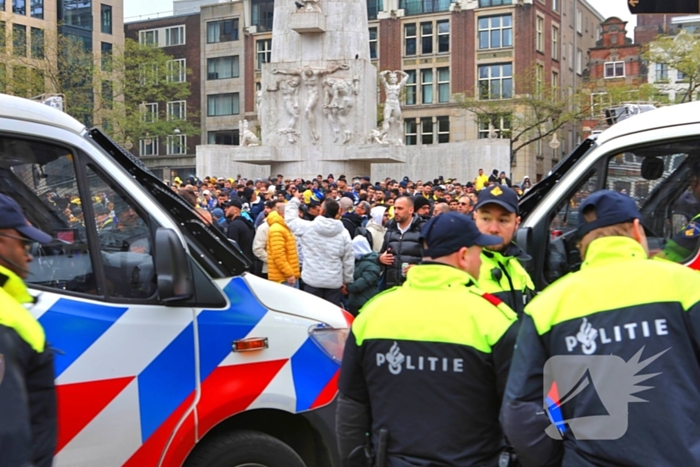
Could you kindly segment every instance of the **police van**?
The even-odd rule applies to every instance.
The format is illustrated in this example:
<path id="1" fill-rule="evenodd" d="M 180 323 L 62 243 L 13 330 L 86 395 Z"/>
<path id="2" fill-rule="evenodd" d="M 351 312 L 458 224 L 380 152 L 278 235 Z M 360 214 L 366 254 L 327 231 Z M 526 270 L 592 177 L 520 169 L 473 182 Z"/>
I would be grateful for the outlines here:
<path id="1" fill-rule="evenodd" d="M 247 258 L 217 229 L 205 223 L 185 201 L 143 167 L 141 163 L 98 129 L 89 130 L 68 115 L 42 104 L 0 94 L 0 191 L 15 199 L 34 225 L 55 237 L 51 244 L 33 246 L 28 285 L 37 302 L 29 308 L 45 329 L 49 345 L 54 349 L 59 418 L 56 466 L 211 466 L 322 467 L 339 465 L 334 433 L 334 407 L 340 363 L 351 317 L 341 309 L 311 295 L 246 274 Z"/>
<path id="2" fill-rule="evenodd" d="M 700 269 L 700 253 L 698 248 L 700 236 L 700 186 L 700 101 L 661 108 L 637 115 L 618 123 L 599 134 L 587 139 L 520 200 L 520 209 L 523 220 L 516 236 L 517 244 L 534 258 L 525 265 L 539 290 L 566 274 L 579 268 L 582 261 L 577 247 L 578 207 L 582 200 L 596 190 L 607 189 L 625 193 L 634 199 L 643 217 L 642 221 L 649 243 L 650 253 L 685 264 L 694 269 Z"/>

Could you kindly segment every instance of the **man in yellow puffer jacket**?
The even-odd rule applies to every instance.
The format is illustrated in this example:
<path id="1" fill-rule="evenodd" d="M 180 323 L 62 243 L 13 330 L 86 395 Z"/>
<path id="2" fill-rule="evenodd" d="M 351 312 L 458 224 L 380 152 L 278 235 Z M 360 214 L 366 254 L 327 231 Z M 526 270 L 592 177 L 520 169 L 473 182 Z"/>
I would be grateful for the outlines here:
<path id="1" fill-rule="evenodd" d="M 266 221 L 270 227 L 267 242 L 268 264 L 268 279 L 275 282 L 284 283 L 293 287 L 298 287 L 298 281 L 301 275 L 300 271 L 296 240 L 294 235 L 286 224 L 284 218 L 275 211 L 271 211 L 268 215 Z"/>

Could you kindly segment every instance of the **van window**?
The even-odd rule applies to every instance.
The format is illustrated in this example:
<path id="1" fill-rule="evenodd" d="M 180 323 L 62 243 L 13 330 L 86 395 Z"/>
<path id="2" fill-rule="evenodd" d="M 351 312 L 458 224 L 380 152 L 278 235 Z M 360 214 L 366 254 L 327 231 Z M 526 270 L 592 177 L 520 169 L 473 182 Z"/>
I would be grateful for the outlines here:
<path id="1" fill-rule="evenodd" d="M 119 298 L 140 299 L 148 298 L 156 294 L 157 284 L 153 257 L 152 238 L 145 216 L 140 213 L 138 208 L 128 201 L 119 187 L 99 174 L 96 168 L 88 164 L 86 172 L 93 209 L 101 259 L 106 281 L 106 291 L 108 295 Z"/>
<path id="2" fill-rule="evenodd" d="M 63 147 L 46 143 L 4 136 L 0 136 L 0 191 L 16 200 L 34 226 L 52 235 L 56 240 L 48 245 L 33 245 L 30 252 L 34 258 L 30 265 L 30 272 L 26 283 L 86 294 L 98 294 L 98 289 L 87 239 L 86 226 L 83 209 L 88 200 L 80 191 L 76 174 L 75 159 L 71 151 Z"/>

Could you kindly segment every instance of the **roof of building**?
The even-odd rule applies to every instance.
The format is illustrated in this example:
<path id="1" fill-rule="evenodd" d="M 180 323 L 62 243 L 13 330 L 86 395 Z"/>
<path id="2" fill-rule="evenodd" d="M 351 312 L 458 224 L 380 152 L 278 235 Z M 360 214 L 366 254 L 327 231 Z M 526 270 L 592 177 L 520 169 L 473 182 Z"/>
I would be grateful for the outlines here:
<path id="1" fill-rule="evenodd" d="M 601 133 L 597 139 L 598 144 L 623 136 L 644 131 L 661 128 L 687 124 L 700 123 L 700 101 L 695 101 L 687 103 L 663 107 L 631 117 L 618 123 Z"/>
<path id="2" fill-rule="evenodd" d="M 86 127 L 66 113 L 41 103 L 27 99 L 4 94 L 0 94 L 0 118 L 5 118 L 18 119 L 59 127 L 77 133 L 81 133 Z"/>

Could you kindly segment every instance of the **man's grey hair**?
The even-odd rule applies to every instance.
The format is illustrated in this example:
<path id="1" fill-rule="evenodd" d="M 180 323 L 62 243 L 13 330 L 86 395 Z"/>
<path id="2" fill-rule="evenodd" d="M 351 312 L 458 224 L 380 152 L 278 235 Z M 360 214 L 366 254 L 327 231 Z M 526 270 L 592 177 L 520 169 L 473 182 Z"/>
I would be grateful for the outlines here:
<path id="1" fill-rule="evenodd" d="M 347 212 L 352 208 L 353 204 L 352 200 L 351 200 L 347 197 L 342 197 L 338 202 L 339 205 L 342 213 Z"/>
<path id="2" fill-rule="evenodd" d="M 370 213 L 371 207 L 369 203 L 366 201 L 361 201 L 358 205 L 357 207 L 362 208 L 362 209 L 367 217 Z"/>

